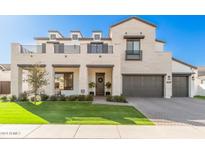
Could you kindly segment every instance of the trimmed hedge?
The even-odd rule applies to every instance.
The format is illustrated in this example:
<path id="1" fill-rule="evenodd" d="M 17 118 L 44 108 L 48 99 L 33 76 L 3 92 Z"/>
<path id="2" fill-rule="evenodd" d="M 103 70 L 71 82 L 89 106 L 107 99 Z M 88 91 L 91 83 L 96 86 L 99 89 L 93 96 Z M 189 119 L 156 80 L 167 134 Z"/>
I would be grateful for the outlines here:
<path id="1" fill-rule="evenodd" d="M 48 100 L 51 101 L 93 101 L 93 96 L 91 95 L 72 95 L 68 96 L 60 95 L 54 95 L 50 96 Z"/>
<path id="2" fill-rule="evenodd" d="M 106 99 L 108 102 L 118 102 L 127 103 L 126 97 L 124 96 L 114 95 L 116 96 L 107 96 Z"/>
<path id="3" fill-rule="evenodd" d="M 7 96 L 2 96 L 0 99 L 2 102 L 7 102 L 8 101 Z"/>
<path id="4" fill-rule="evenodd" d="M 41 101 L 47 101 L 49 98 L 49 96 L 45 94 L 40 94 Z"/>
<path id="5" fill-rule="evenodd" d="M 28 101 L 29 99 L 28 100 L 28 95 L 25 91 L 24 93 L 21 93 L 18 98 L 18 101 Z"/>
<path id="6" fill-rule="evenodd" d="M 9 101 L 14 102 L 16 102 L 18 100 L 16 96 L 14 95 L 13 95 L 9 97 Z"/>
<path id="7" fill-rule="evenodd" d="M 45 94 L 40 94 L 42 95 L 38 96 L 37 101 L 65 101 L 93 101 L 93 96 L 91 95 L 72 95 L 68 96 L 62 95 L 53 95 L 49 96 Z M 20 101 L 24 102 L 25 100 L 25 102 L 31 100 L 29 101 L 33 101 L 35 100 L 34 97 L 28 98 L 28 94 L 26 93 L 21 93 L 19 97 L 18 96 L 18 100 L 17 97 L 13 95 L 9 97 L 5 96 L 2 96 L 0 99 L 3 102 L 12 101 L 10 102 Z"/>

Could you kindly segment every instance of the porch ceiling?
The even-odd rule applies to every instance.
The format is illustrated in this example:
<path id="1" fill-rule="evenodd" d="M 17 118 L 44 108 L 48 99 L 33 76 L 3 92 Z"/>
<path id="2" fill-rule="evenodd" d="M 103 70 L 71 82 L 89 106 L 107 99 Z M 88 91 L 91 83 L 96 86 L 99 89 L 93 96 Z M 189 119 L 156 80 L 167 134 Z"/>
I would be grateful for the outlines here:
<path id="1" fill-rule="evenodd" d="M 34 64 L 17 64 L 18 67 L 34 67 Z M 45 64 L 41 64 L 37 66 L 43 67 L 47 67 L 46 66 Z"/>
<path id="2" fill-rule="evenodd" d="M 93 64 L 87 64 L 89 65 L 85 65 L 89 68 L 113 68 L 114 66 L 115 65 L 111 65 L 107 64 L 109 65 L 105 65 Z"/>
<path id="3" fill-rule="evenodd" d="M 81 66 L 78 64 L 54 64 L 51 66 L 56 67 L 62 67 L 60 68 L 64 67 L 63 68 L 69 67 L 72 68 L 79 68 Z"/>

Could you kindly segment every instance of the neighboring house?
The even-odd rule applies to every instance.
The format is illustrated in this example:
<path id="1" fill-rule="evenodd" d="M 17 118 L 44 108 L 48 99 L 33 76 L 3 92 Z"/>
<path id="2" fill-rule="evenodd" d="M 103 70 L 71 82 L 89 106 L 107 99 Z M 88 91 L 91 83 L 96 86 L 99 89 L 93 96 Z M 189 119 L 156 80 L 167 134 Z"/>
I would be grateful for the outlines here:
<path id="1" fill-rule="evenodd" d="M 10 94 L 10 79 L 11 81 L 10 77 L 11 73 L 10 64 L 0 64 L 0 95 L 5 95 Z"/>
<path id="2" fill-rule="evenodd" d="M 205 96 L 205 67 L 198 67 L 198 80 L 199 78 L 198 82 L 198 86 L 197 95 L 200 95 Z"/>
<path id="3" fill-rule="evenodd" d="M 191 65 L 185 63 L 172 57 L 172 53 L 164 51 L 165 42 L 156 39 L 156 30 L 157 26 L 153 24 L 136 17 L 132 17 L 109 27 L 109 37 L 103 37 L 102 31 L 93 31 L 91 37 L 84 37 L 80 31 L 71 31 L 70 37 L 65 37 L 58 31 L 48 31 L 48 37 L 35 37 L 36 45 L 23 45 L 16 43 L 12 43 L 11 63 L 12 75 L 14 77 L 11 81 L 11 91 L 13 95 L 19 95 L 22 91 L 22 70 L 32 66 L 34 63 L 41 63 L 42 68 L 45 68 L 49 73 L 48 75 L 49 83 L 44 89 L 47 94 L 51 95 L 59 93 L 67 95 L 80 94 L 89 94 L 90 91 L 94 91 L 95 95 L 105 95 L 106 91 L 110 91 L 112 95 L 120 95 L 142 97 L 163 97 L 167 98 L 174 97 L 193 97 L 196 93 L 196 88 L 197 68 Z M 89 89 L 88 85 L 91 81 L 96 83 L 95 89 Z M 105 84 L 110 81 L 112 85 L 111 89 L 106 89 Z"/>

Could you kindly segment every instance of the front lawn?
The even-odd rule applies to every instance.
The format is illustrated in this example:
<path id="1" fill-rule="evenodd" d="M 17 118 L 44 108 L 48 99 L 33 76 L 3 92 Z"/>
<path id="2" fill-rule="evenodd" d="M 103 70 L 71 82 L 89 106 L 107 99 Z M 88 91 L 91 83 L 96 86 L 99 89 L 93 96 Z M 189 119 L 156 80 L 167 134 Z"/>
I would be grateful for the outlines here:
<path id="1" fill-rule="evenodd" d="M 197 95 L 198 96 L 194 96 L 194 98 L 203 99 L 205 100 L 205 96 L 201 96 Z"/>
<path id="2" fill-rule="evenodd" d="M 92 104 L 89 102 L 85 103 L 75 102 L 39 102 L 35 104 L 26 102 L 22 103 L 6 102 L 0 102 L 0 123 L 3 124 L 103 124 L 116 125 L 121 124 L 126 125 L 124 124 L 135 125 L 155 125 L 151 121 L 146 118 L 143 114 L 138 111 L 133 107 L 129 106 L 105 105 L 96 104 Z"/>

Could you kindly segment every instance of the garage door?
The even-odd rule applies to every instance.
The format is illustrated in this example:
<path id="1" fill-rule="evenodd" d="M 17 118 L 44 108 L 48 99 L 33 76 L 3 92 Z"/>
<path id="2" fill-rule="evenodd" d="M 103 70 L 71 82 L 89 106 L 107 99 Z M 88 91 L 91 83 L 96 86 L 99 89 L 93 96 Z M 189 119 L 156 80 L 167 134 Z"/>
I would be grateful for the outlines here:
<path id="1" fill-rule="evenodd" d="M 123 75 L 123 95 L 127 96 L 136 97 L 163 97 L 164 93 L 163 82 L 163 76 L 147 75 Z"/>
<path id="2" fill-rule="evenodd" d="M 173 97 L 188 97 L 188 76 L 179 76 L 173 75 L 172 84 L 172 93 Z"/>

